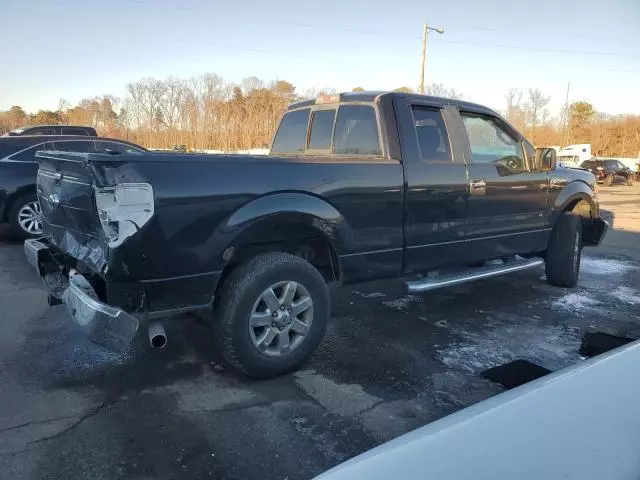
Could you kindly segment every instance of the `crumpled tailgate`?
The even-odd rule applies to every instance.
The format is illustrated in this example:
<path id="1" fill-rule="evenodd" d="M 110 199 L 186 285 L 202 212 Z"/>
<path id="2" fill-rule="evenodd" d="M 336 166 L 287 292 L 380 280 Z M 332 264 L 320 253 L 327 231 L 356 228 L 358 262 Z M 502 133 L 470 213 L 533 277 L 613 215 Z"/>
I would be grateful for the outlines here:
<path id="1" fill-rule="evenodd" d="M 94 189 L 95 177 L 86 154 L 79 153 L 42 151 L 35 154 L 39 164 L 37 179 L 37 191 L 43 218 L 43 235 L 51 245 L 57 247 L 65 253 L 82 262 L 95 272 L 100 274 L 107 263 L 108 244 L 96 210 Z"/>

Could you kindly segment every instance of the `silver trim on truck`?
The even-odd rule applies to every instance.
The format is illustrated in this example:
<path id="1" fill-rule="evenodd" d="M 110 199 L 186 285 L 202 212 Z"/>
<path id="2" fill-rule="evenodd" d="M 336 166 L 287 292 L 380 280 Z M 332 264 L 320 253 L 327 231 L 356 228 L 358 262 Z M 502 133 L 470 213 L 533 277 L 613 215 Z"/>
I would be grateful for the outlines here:
<path id="1" fill-rule="evenodd" d="M 139 327 L 139 320 L 134 316 L 117 307 L 111 306 L 99 301 L 97 295 L 89 282 L 84 276 L 73 271 L 67 277 L 55 263 L 52 257 L 48 246 L 37 239 L 25 240 L 24 249 L 28 262 L 37 269 L 49 293 L 64 303 L 69 314 L 82 329 L 90 341 L 113 351 L 120 352 L 126 351 L 130 345 Z M 66 284 L 66 288 L 60 289 L 53 289 L 49 287 L 53 284 L 57 285 Z M 52 282 L 51 276 L 56 276 L 56 281 Z"/>

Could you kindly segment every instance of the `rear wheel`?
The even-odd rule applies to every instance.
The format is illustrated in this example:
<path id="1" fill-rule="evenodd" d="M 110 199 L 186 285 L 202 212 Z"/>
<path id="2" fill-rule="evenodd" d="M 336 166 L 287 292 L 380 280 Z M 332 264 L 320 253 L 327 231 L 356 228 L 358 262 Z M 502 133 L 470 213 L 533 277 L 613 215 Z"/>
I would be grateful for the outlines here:
<path id="1" fill-rule="evenodd" d="M 22 238 L 30 238 L 40 236 L 42 232 L 42 214 L 36 194 L 28 194 L 20 197 L 15 201 L 9 213 L 9 219 L 13 233 Z"/>
<path id="2" fill-rule="evenodd" d="M 257 255 L 239 266 L 229 275 L 220 291 L 216 311 L 215 325 L 225 359 L 232 365 L 248 375 L 256 377 L 273 377 L 287 372 L 297 367 L 313 353 L 324 336 L 330 312 L 330 299 L 327 286 L 321 274 L 307 261 L 291 254 L 276 252 Z"/>
<path id="3" fill-rule="evenodd" d="M 545 256 L 545 267 L 548 284 L 564 287 L 572 287 L 576 285 L 579 273 L 582 247 L 582 234 L 581 217 L 577 215 L 568 212 L 562 214 L 558 219 L 551 235 Z"/>
<path id="4" fill-rule="evenodd" d="M 613 174 L 609 174 L 604 178 L 603 183 L 606 186 L 611 186 L 614 182 L 614 176 Z"/>

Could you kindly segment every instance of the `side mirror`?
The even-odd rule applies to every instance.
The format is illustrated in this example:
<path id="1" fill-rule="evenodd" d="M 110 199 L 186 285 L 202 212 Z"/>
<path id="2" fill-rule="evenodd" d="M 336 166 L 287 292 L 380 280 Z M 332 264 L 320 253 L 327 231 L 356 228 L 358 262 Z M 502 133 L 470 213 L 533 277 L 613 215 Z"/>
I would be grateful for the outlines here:
<path id="1" fill-rule="evenodd" d="M 557 154 L 555 149 L 551 148 L 537 148 L 536 151 L 536 165 L 538 165 L 541 170 L 553 170 L 556 168 L 557 158 Z"/>
<path id="2" fill-rule="evenodd" d="M 497 160 L 494 163 L 497 169 L 500 176 L 506 176 L 511 175 L 514 173 L 510 167 L 506 159 L 502 158 Z"/>

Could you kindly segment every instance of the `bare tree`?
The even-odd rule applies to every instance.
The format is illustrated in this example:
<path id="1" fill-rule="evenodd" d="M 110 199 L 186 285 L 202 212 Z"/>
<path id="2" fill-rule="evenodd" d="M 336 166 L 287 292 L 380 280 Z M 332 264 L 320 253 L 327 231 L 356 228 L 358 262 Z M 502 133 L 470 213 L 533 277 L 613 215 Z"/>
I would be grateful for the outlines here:
<path id="1" fill-rule="evenodd" d="M 543 117 L 548 118 L 548 110 L 545 114 L 546 107 L 550 101 L 550 97 L 545 95 L 538 89 L 534 89 L 528 88 L 528 99 L 525 110 L 527 114 L 527 122 L 530 127 L 532 140 L 534 140 L 536 127 L 540 124 Z"/>
<path id="2" fill-rule="evenodd" d="M 427 88 L 427 94 L 429 95 L 447 98 L 458 99 L 463 99 L 465 96 L 454 88 L 449 88 L 441 83 L 437 84 L 430 84 Z"/>

